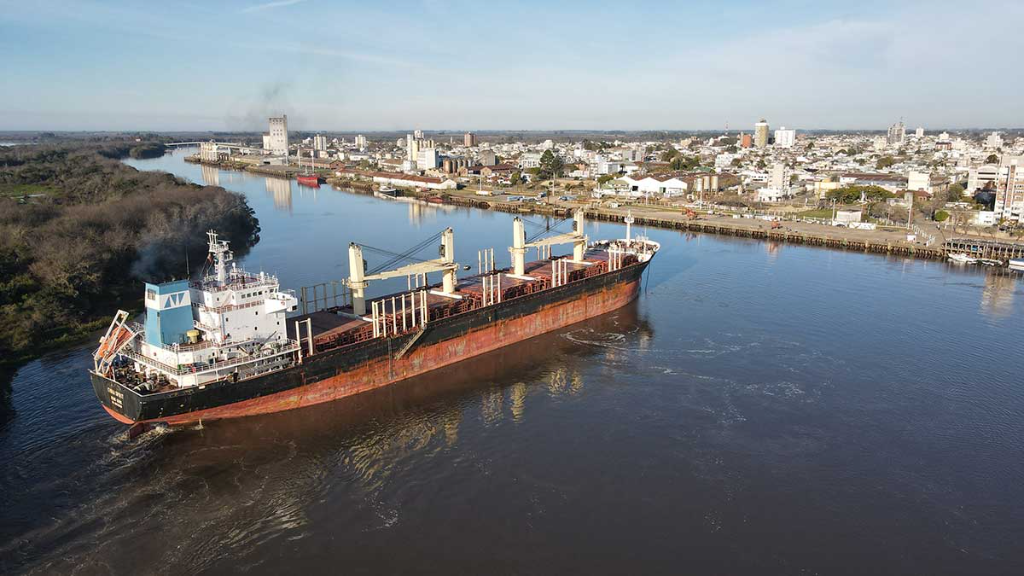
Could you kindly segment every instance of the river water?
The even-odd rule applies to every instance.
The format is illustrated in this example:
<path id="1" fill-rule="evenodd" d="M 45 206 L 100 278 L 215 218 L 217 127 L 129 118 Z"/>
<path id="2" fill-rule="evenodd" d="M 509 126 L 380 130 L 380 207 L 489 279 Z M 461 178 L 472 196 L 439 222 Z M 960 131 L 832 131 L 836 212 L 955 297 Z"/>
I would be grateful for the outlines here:
<path id="1" fill-rule="evenodd" d="M 91 361 L 88 346 L 49 355 L 18 370 L 0 407 L 0 573 L 383 573 L 1024 574 L 1024 286 L 1019 279 L 937 263 L 650 229 L 663 248 L 650 268 L 640 301 L 614 313 L 378 391 L 309 409 L 169 431 L 152 431 L 131 442 L 94 399 L 86 373 Z M 449 225 L 455 229 L 457 259 L 476 266 L 476 250 L 493 246 L 498 264 L 507 266 L 512 217 L 506 214 L 410 204 L 187 164 L 181 151 L 158 159 L 129 161 L 138 168 L 163 170 L 244 193 L 261 221 L 261 241 L 242 259 L 247 268 L 276 271 L 287 288 L 344 277 L 350 240 L 398 252 Z M 621 226 L 591 224 L 591 238 L 621 236 Z"/>

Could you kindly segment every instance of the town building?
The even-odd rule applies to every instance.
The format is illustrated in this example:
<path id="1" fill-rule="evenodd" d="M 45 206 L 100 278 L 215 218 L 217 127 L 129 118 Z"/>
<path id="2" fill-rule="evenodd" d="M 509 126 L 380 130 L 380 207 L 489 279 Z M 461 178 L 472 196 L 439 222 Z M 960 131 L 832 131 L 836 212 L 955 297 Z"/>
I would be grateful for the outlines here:
<path id="1" fill-rule="evenodd" d="M 477 146 L 477 135 L 471 132 L 464 133 L 464 138 L 463 145 L 466 147 L 472 147 Z"/>
<path id="2" fill-rule="evenodd" d="M 795 144 L 796 131 L 791 129 L 786 129 L 784 126 L 775 131 L 775 146 L 782 148 L 792 148 Z"/>
<path id="3" fill-rule="evenodd" d="M 519 167 L 524 170 L 535 168 L 539 168 L 542 154 L 538 152 L 524 152 L 519 159 Z"/>
<path id="4" fill-rule="evenodd" d="M 1000 168 L 999 165 L 989 164 L 978 166 L 973 166 L 969 169 L 968 176 L 968 183 L 965 190 L 965 194 L 971 195 L 980 190 L 994 186 L 999 177 Z"/>
<path id="5" fill-rule="evenodd" d="M 355 137 L 355 144 L 358 149 L 362 151 L 367 148 L 367 140 L 365 136 L 360 134 Z"/>
<path id="6" fill-rule="evenodd" d="M 316 134 L 313 139 L 313 146 L 314 150 L 321 151 L 326 151 L 328 146 L 328 141 L 326 136 L 320 134 Z"/>
<path id="7" fill-rule="evenodd" d="M 487 150 L 481 150 L 478 156 L 479 160 L 479 164 L 483 166 L 493 166 L 497 164 L 497 156 L 493 150 L 485 149 Z"/>
<path id="8" fill-rule="evenodd" d="M 629 176 L 625 176 L 620 179 L 628 186 L 628 191 L 643 195 L 658 194 L 666 196 L 673 196 L 685 194 L 689 185 L 681 178 L 675 176 L 663 175 L 648 175 L 643 177 L 635 178 Z"/>
<path id="9" fill-rule="evenodd" d="M 1005 155 L 1001 158 L 999 175 L 996 185 L 996 194 L 994 210 L 997 218 L 1011 222 L 1024 223 L 1024 155 Z"/>
<path id="10" fill-rule="evenodd" d="M 289 147 L 287 117 L 288 116 L 284 115 L 280 117 L 273 117 L 269 118 L 269 149 L 272 154 L 277 155 L 287 156 Z"/>
<path id="11" fill-rule="evenodd" d="M 762 119 L 755 124 L 754 133 L 754 146 L 759 149 L 767 147 L 769 140 L 769 125 L 765 119 Z"/>
<path id="12" fill-rule="evenodd" d="M 909 170 L 908 177 L 907 189 L 914 191 L 922 190 L 932 194 L 931 183 L 931 173 L 925 171 Z"/>
<path id="13" fill-rule="evenodd" d="M 906 128 L 903 121 L 900 121 L 889 127 L 887 135 L 887 144 L 890 146 L 897 146 L 901 145 L 905 142 L 906 134 Z"/>
<path id="14" fill-rule="evenodd" d="M 984 149 L 989 151 L 993 151 L 1000 150 L 1003 146 L 1003 140 L 998 132 L 992 132 L 986 139 L 984 143 Z"/>
<path id="15" fill-rule="evenodd" d="M 416 162 L 417 168 L 419 170 L 430 170 L 439 167 L 437 148 L 429 147 L 431 148 L 423 148 L 418 150 Z"/>

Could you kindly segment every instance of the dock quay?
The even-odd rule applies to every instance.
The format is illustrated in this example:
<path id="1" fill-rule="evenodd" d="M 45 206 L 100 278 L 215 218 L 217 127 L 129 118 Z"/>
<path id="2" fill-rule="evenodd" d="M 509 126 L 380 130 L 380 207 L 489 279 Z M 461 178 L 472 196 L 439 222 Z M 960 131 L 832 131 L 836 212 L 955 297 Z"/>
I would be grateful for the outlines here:
<path id="1" fill-rule="evenodd" d="M 902 234 L 863 231 L 840 228 L 826 232 L 803 229 L 797 223 L 787 222 L 781 229 L 768 227 L 765 222 L 759 220 L 716 218 L 689 219 L 667 207 L 658 211 L 658 216 L 633 213 L 634 226 L 668 229 L 695 233 L 712 234 L 827 248 L 942 261 L 952 254 L 965 253 L 974 257 L 1001 261 L 1005 266 L 1010 259 L 1024 259 L 1024 243 L 1018 243 L 977 238 L 951 238 L 930 246 L 922 243 L 902 240 Z M 499 201 L 492 197 L 478 197 L 427 190 L 402 189 L 401 194 L 409 197 L 461 207 L 491 210 L 515 214 L 532 214 L 563 218 L 573 208 L 559 205 Z M 293 178 L 302 169 L 292 166 L 267 166 L 228 162 L 202 162 L 197 155 L 184 159 L 189 162 L 213 165 L 226 169 L 245 170 L 254 173 L 284 178 Z M 619 208 L 589 207 L 585 210 L 587 218 L 600 222 L 623 223 L 631 207 L 624 206 Z M 326 182 L 340 189 L 351 189 L 356 193 L 367 193 L 373 190 L 371 182 L 329 177 Z"/>
<path id="2" fill-rule="evenodd" d="M 672 220 L 638 217 L 634 216 L 634 226 L 644 226 L 756 239 L 848 250 L 931 259 L 944 259 L 947 253 L 945 249 L 924 246 L 907 242 L 898 242 L 879 240 L 856 239 L 820 234 L 811 234 L 786 230 L 773 230 L 743 226 L 713 223 L 698 221 Z M 626 215 L 601 211 L 587 211 L 587 217 L 595 220 L 620 223 L 624 221 Z"/>

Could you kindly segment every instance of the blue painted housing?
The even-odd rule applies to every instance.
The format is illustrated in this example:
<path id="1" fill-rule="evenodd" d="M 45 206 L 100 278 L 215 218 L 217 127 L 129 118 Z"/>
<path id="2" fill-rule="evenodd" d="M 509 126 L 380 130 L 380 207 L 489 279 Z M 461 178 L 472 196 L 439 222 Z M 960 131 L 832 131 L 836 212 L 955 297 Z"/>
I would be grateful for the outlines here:
<path id="1" fill-rule="evenodd" d="M 159 284 L 146 284 L 145 304 L 146 308 L 145 335 L 147 343 L 158 346 L 185 342 L 186 333 L 193 328 L 193 315 L 187 279 Z"/>

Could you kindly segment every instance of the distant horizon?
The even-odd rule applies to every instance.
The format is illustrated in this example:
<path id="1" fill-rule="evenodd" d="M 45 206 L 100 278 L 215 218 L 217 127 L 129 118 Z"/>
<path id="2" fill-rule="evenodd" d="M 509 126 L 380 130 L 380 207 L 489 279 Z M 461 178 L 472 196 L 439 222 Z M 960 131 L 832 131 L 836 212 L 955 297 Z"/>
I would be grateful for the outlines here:
<path id="1" fill-rule="evenodd" d="M 628 7 L 572 0 L 558 4 L 531 2 L 512 8 L 484 3 L 401 1 L 387 5 L 330 3 L 320 0 L 236 0 L 196 4 L 39 0 L 29 3 L 0 0 L 0 49 L 5 57 L 5 86 L 0 108 L 0 130 L 62 131 L 265 132 L 267 116 L 285 113 L 298 130 L 390 132 L 409 126 L 454 126 L 475 131 L 579 130 L 682 131 L 750 130 L 762 116 L 772 125 L 833 131 L 882 130 L 902 118 L 909 127 L 946 126 L 953 130 L 1019 124 L 1024 118 L 1024 76 L 1013 73 L 1024 47 L 1018 24 L 1024 20 L 1024 3 L 1008 0 L 981 0 L 968 4 L 946 0 L 863 1 L 858 3 L 732 0 L 712 4 L 639 2 Z"/>

